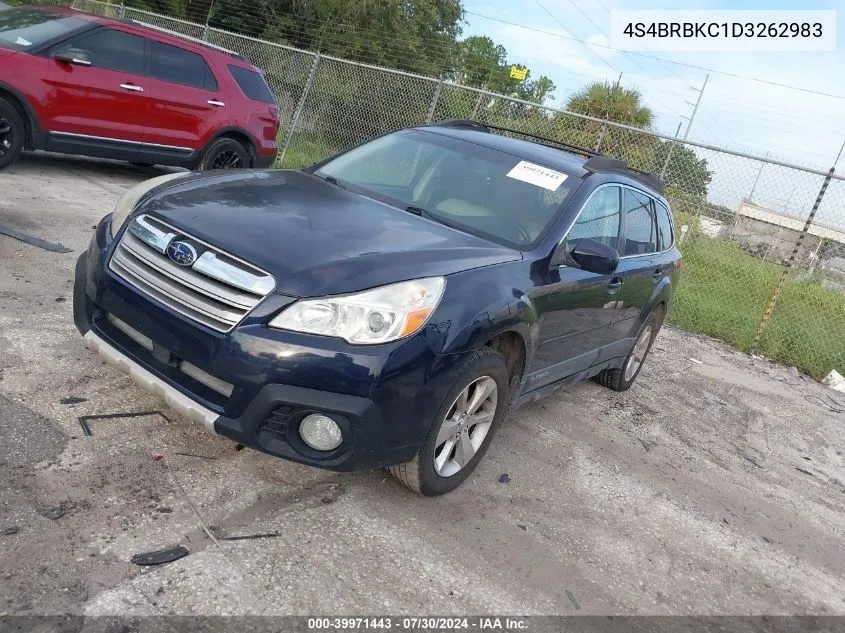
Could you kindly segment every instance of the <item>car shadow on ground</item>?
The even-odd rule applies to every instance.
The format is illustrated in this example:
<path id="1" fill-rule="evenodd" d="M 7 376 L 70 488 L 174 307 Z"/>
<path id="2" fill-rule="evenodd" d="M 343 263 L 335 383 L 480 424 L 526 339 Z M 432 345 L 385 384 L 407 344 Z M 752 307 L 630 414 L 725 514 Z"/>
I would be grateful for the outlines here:
<path id="1" fill-rule="evenodd" d="M 52 153 L 40 152 L 24 152 L 14 164 L 7 168 L 6 173 L 19 174 L 29 169 L 65 169 L 73 171 L 87 172 L 91 176 L 146 176 L 150 178 L 177 171 L 186 171 L 180 168 L 164 166 L 144 166 L 122 161 Z"/>

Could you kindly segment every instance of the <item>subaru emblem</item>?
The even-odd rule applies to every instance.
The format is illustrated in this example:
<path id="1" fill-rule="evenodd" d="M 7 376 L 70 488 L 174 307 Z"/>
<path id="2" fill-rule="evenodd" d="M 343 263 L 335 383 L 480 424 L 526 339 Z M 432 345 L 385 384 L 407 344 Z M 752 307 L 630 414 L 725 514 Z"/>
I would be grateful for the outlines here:
<path id="1" fill-rule="evenodd" d="M 197 259 L 197 252 L 193 246 L 185 242 L 179 241 L 172 241 L 167 248 L 167 255 L 172 261 L 181 266 L 192 266 Z"/>

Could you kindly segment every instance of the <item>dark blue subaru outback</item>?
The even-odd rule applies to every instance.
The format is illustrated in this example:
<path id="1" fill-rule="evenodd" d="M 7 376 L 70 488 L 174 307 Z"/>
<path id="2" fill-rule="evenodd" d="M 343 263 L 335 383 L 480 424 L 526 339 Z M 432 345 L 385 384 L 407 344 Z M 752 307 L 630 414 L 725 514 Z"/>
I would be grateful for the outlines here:
<path id="1" fill-rule="evenodd" d="M 121 368 L 191 421 L 260 451 L 313 466 L 342 471 L 386 467 L 412 490 L 427 495 L 444 494 L 459 485 L 479 463 L 506 414 L 521 404 L 589 376 L 617 392 L 631 387 L 673 300 L 681 262 L 661 181 L 615 160 L 552 141 L 515 138 L 512 132 L 467 121 L 449 121 L 386 134 L 305 170 L 213 172 L 161 176 L 130 189 L 101 223 L 76 268 L 74 317 L 88 347 Z"/>

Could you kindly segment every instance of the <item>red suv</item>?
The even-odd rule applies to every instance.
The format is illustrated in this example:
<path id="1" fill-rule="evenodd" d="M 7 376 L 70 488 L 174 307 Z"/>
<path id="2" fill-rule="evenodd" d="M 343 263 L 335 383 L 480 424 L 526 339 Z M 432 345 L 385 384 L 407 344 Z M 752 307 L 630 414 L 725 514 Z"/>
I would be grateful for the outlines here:
<path id="1" fill-rule="evenodd" d="M 238 55 L 196 40 L 180 37 L 129 21 L 114 20 L 62 8 L 24 7 L 0 10 L 0 170 L 10 165 L 25 148 L 124 160 L 139 164 L 164 164 L 204 170 L 211 169 L 270 166 L 276 157 L 279 114 L 276 102 L 261 72 Z"/>

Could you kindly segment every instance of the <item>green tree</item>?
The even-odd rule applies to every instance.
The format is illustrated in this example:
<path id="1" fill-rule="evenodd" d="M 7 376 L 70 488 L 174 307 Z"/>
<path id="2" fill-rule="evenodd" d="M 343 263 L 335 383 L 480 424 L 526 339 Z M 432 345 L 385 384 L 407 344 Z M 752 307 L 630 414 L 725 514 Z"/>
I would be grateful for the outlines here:
<path id="1" fill-rule="evenodd" d="M 594 82 L 571 96 L 567 102 L 566 109 L 570 111 L 645 129 L 650 129 L 655 118 L 651 109 L 643 103 L 641 93 L 637 90 L 600 82 Z"/>
<path id="2" fill-rule="evenodd" d="M 693 150 L 681 144 L 661 140 L 654 149 L 653 169 L 659 174 L 666 164 L 664 180 L 667 185 L 681 191 L 695 199 L 704 201 L 712 175 L 705 158 L 699 158 Z M 669 155 L 669 163 L 665 163 Z"/>
<path id="3" fill-rule="evenodd" d="M 463 20 L 463 8 L 460 0 L 322 0 L 315 2 L 304 0 L 216 0 L 212 14 L 211 25 L 236 32 L 348 59 L 429 75 L 437 75 L 450 72 Z M 197 3 L 205 0 L 190 0 Z"/>

